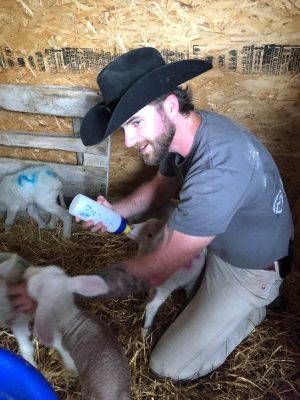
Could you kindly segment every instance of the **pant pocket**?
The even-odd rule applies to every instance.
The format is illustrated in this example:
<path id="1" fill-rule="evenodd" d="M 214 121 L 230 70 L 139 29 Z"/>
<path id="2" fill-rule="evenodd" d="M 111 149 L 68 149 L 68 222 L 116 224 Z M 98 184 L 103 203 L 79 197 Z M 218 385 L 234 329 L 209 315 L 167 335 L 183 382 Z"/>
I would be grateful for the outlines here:
<path id="1" fill-rule="evenodd" d="M 249 293 L 252 297 L 253 304 L 256 306 L 265 306 L 272 302 L 279 294 L 279 289 L 281 284 L 283 280 L 279 276 L 278 272 L 274 271 L 256 270 L 245 270 L 245 275 L 244 287 Z"/>

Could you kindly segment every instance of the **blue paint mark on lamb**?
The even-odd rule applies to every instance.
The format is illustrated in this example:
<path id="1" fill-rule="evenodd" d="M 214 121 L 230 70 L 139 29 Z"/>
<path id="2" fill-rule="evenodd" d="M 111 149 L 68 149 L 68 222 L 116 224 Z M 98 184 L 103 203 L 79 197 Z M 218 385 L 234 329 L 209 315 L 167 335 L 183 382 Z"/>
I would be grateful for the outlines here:
<path id="1" fill-rule="evenodd" d="M 36 185 L 37 181 L 37 177 L 36 174 L 33 174 L 30 176 L 23 174 L 22 174 L 17 177 L 17 183 L 19 186 L 23 186 L 23 184 L 30 183 L 28 184 Z"/>

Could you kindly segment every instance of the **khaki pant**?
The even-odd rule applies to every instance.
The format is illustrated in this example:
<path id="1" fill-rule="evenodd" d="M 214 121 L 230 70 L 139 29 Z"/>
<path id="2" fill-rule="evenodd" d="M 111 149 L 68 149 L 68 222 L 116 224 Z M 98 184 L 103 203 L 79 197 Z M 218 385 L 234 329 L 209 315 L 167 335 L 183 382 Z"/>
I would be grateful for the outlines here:
<path id="1" fill-rule="evenodd" d="M 175 380 L 195 379 L 205 375 L 218 368 L 241 341 L 259 324 L 264 320 L 266 313 L 265 306 L 272 302 L 278 295 L 282 280 L 279 274 L 277 261 L 275 265 L 275 271 L 244 269 L 235 267 L 225 262 L 209 251 L 207 258 L 206 268 L 201 286 L 191 301 L 175 321 L 162 336 L 152 353 L 150 360 L 150 369 L 159 376 L 169 377 Z"/>

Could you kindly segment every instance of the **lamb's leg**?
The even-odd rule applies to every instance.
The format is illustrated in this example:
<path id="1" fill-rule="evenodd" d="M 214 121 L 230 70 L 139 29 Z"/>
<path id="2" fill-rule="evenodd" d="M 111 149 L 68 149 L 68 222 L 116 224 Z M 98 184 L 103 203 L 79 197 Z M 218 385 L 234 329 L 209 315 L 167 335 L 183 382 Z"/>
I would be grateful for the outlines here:
<path id="1" fill-rule="evenodd" d="M 29 320 L 30 320 L 29 316 L 20 313 L 16 319 L 11 328 L 18 343 L 20 352 L 23 357 L 30 363 L 37 368 L 34 358 L 34 354 L 33 345 L 30 337 L 31 333 L 29 329 Z"/>
<path id="2" fill-rule="evenodd" d="M 158 310 L 168 297 L 173 291 L 176 287 L 172 285 L 162 285 L 158 287 L 156 287 L 153 291 L 153 296 L 151 300 L 147 303 L 145 310 L 144 324 L 143 325 L 142 332 L 143 336 L 147 336 L 151 330 L 153 323 L 154 318 Z"/>
<path id="3" fill-rule="evenodd" d="M 187 294 L 188 299 L 192 299 L 199 287 L 203 278 L 203 269 L 205 265 L 206 255 L 206 251 L 202 251 L 192 259 L 192 268 L 186 276 L 191 277 L 189 281 L 184 284 L 183 286 Z"/>
<path id="4" fill-rule="evenodd" d="M 57 227 L 58 221 L 58 217 L 55 215 L 51 215 L 50 219 L 46 226 L 46 229 L 55 229 Z"/>
<path id="5" fill-rule="evenodd" d="M 27 211 L 29 215 L 30 216 L 37 222 L 39 227 L 43 229 L 47 229 L 51 230 L 56 228 L 58 221 L 58 217 L 54 215 L 51 215 L 49 220 L 47 223 L 44 219 L 41 214 L 42 210 L 40 210 L 35 204 L 31 204 L 33 205 L 28 206 Z M 48 215 L 47 211 L 44 213 Z"/>
<path id="6" fill-rule="evenodd" d="M 7 209 L 5 223 L 5 232 L 9 232 L 15 220 L 18 211 L 19 210 L 11 207 L 8 207 Z"/>
<path id="7" fill-rule="evenodd" d="M 53 215 L 57 216 L 59 219 L 63 221 L 63 236 L 62 234 L 63 239 L 70 239 L 71 235 L 71 232 L 72 218 L 68 211 L 56 203 L 48 205 L 44 204 L 42 208 L 46 211 Z"/>
<path id="8" fill-rule="evenodd" d="M 32 204 L 27 207 L 27 211 L 28 215 L 36 221 L 39 227 L 40 228 L 45 229 L 47 226 L 47 224 L 41 216 L 40 217 L 39 211 L 36 205 Z"/>
<path id="9" fill-rule="evenodd" d="M 54 338 L 53 347 L 56 349 L 60 355 L 66 367 L 67 368 L 75 372 L 77 372 L 77 369 L 73 360 L 69 353 L 63 346 L 61 340 L 61 336 L 60 336 L 57 331 Z"/>
<path id="10" fill-rule="evenodd" d="M 60 191 L 59 194 L 60 205 L 64 208 L 66 209 L 67 208 L 65 202 L 64 196 L 63 195 L 63 191 Z"/>
<path id="11" fill-rule="evenodd" d="M 139 311 L 141 311 L 145 310 L 146 305 L 151 301 L 152 301 L 152 300 L 156 293 L 155 288 L 151 289 L 150 289 L 149 293 L 146 299 L 147 300 L 144 300 L 142 304 L 137 305 L 136 309 Z"/>

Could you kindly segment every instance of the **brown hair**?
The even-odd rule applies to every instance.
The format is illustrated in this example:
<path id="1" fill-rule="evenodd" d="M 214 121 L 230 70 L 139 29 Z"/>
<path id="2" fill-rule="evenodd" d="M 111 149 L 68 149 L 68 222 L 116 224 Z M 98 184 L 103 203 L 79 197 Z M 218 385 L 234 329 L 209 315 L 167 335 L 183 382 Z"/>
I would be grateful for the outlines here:
<path id="1" fill-rule="evenodd" d="M 179 111 L 181 115 L 187 116 L 191 113 L 190 112 L 194 110 L 194 106 L 192 102 L 192 90 L 187 87 L 185 88 L 177 87 L 177 88 L 161 96 L 149 104 L 159 107 L 157 108 L 161 110 L 162 104 L 164 101 L 169 95 L 173 94 L 177 97 L 179 104 Z"/>

